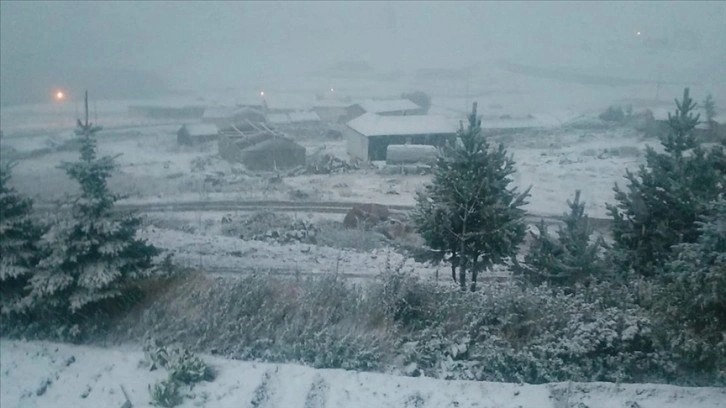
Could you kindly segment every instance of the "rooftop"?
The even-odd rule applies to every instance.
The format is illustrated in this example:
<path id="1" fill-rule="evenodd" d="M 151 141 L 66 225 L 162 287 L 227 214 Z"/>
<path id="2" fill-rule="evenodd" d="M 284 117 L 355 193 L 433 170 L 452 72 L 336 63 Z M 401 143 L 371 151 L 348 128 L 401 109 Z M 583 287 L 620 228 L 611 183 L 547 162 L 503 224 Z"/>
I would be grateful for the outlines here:
<path id="1" fill-rule="evenodd" d="M 404 135 L 445 134 L 453 134 L 457 132 L 459 125 L 459 120 L 437 115 L 388 116 L 382 116 L 371 113 L 367 113 L 347 123 L 348 127 L 365 136 Z"/>
<path id="2" fill-rule="evenodd" d="M 267 121 L 272 124 L 277 124 L 277 125 L 297 123 L 308 122 L 319 122 L 320 118 L 316 112 L 301 112 L 277 113 L 267 114 Z"/>
<path id="3" fill-rule="evenodd" d="M 355 103 L 368 113 L 380 113 L 404 111 L 420 109 L 422 107 L 407 99 L 391 99 L 389 100 L 366 100 Z"/>

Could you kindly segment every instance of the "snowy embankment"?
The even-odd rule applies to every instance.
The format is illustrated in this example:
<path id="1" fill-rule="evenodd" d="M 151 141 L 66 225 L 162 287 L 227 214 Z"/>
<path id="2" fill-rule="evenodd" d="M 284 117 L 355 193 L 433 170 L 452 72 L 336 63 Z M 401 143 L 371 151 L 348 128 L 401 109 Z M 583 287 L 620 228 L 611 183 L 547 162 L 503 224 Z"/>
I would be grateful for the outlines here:
<path id="1" fill-rule="evenodd" d="M 726 400 L 726 388 L 688 388 L 664 385 L 593 383 L 560 383 L 537 385 L 439 380 L 337 370 L 323 370 L 288 364 L 271 364 L 244 362 L 204 356 L 218 374 L 214 382 L 202 382 L 188 392 L 181 407 L 260 407 L 311 408 L 334 407 L 356 408 L 381 407 L 535 407 L 540 408 L 579 407 L 584 408 L 613 407 L 666 408 L 670 407 L 711 408 L 723 407 Z M 164 370 L 151 371 L 143 364 L 144 354 L 136 349 L 109 349 L 42 342 L 26 342 L 2 340 L 0 344 L 0 359 L 1 379 L 0 404 L 3 408 L 20 407 L 123 407 L 127 398 L 133 407 L 150 406 L 148 386 L 165 377 Z"/>
<path id="2" fill-rule="evenodd" d="M 406 270 L 415 270 L 417 275 L 426 278 L 435 278 L 438 270 L 443 280 L 448 270 L 445 266 L 438 267 L 417 262 L 389 248 L 376 249 L 370 252 L 365 252 L 299 243 L 282 244 L 260 241 L 250 241 L 218 235 L 207 235 L 187 233 L 180 231 L 160 229 L 150 227 L 141 232 L 141 237 L 173 254 L 175 263 L 183 266 L 205 270 L 212 273 L 237 275 L 258 272 L 266 272 L 282 274 L 298 274 L 302 276 L 318 274 L 338 274 L 351 278 L 372 278 L 385 271 L 388 266 L 392 268 L 400 267 Z M 501 277 L 502 272 L 498 270 L 494 274 Z"/>

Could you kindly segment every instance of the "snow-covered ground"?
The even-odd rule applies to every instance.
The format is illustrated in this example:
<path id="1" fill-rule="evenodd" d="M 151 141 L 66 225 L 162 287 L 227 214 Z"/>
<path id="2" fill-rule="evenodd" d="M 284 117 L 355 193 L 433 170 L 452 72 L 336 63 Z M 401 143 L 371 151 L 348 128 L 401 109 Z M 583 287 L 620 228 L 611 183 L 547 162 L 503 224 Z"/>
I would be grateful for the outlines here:
<path id="1" fill-rule="evenodd" d="M 108 130 L 99 134 L 99 154 L 118 155 L 119 173 L 110 181 L 113 189 L 130 195 L 127 201 L 136 203 L 208 200 L 288 200 L 295 196 L 305 195 L 307 201 L 370 202 L 400 205 L 413 205 L 416 192 L 429 180 L 431 176 L 388 174 L 372 169 L 362 169 L 350 174 L 316 175 L 301 175 L 284 177 L 282 183 L 272 185 L 267 181 L 272 175 L 247 173 L 241 166 L 231 165 L 218 157 L 216 145 L 212 143 L 197 148 L 181 147 L 176 144 L 176 126 L 160 125 L 149 127 L 134 127 L 123 130 Z M 622 181 L 626 168 L 635 168 L 642 162 L 645 142 L 633 131 L 626 128 L 588 129 L 559 127 L 526 131 L 500 138 L 518 163 L 514 181 L 523 189 L 532 184 L 532 195 L 528 209 L 531 213 L 547 215 L 559 214 L 565 210 L 565 201 L 577 189 L 581 189 L 591 217 L 605 217 L 605 202 L 612 202 L 612 184 Z M 62 151 L 22 160 L 14 170 L 14 180 L 19 190 L 42 202 L 60 198 L 75 187 L 57 166 L 62 161 L 76 160 L 77 153 L 70 151 Z M 23 153 L 54 144 L 59 144 L 71 139 L 71 132 L 60 132 L 51 136 L 7 136 L 2 143 Z M 304 140 L 303 144 L 311 151 L 320 148 L 345 159 L 345 141 Z M 656 140 L 649 140 L 650 145 L 657 145 Z"/>
<path id="2" fill-rule="evenodd" d="M 183 392 L 186 396 L 181 407 L 348 408 L 391 407 L 472 407 L 485 408 L 526 407 L 549 408 L 579 407 L 598 408 L 667 408 L 671 407 L 720 408 L 726 400 L 726 388 L 688 388 L 664 385 L 595 383 L 559 383 L 536 385 L 440 380 L 338 370 L 323 370 L 288 364 L 268 364 L 227 360 L 211 356 L 202 356 L 218 374 L 213 382 L 203 382 Z M 126 401 L 125 393 L 133 407 L 151 406 L 148 387 L 166 376 L 164 369 L 150 371 L 143 363 L 144 355 L 138 348 L 130 347 L 109 349 L 44 342 L 29 342 L 1 340 L 0 345 L 0 405 L 4 408 L 79 407 L 97 407 L 121 408 Z"/>
<path id="3" fill-rule="evenodd" d="M 180 231 L 158 229 L 151 227 L 142 232 L 141 236 L 158 246 L 169 250 L 174 256 L 175 263 L 191 268 L 208 269 L 212 272 L 227 274 L 238 274 L 256 272 L 315 274 L 338 274 L 359 278 L 373 277 L 385 271 L 387 265 L 394 267 L 399 266 L 407 270 L 415 270 L 417 275 L 427 278 L 434 278 L 440 269 L 442 278 L 446 271 L 446 266 L 437 267 L 419 263 L 405 257 L 391 249 L 375 249 L 369 252 L 365 252 L 299 243 L 281 244 L 259 241 L 248 241 L 233 237 L 185 233 Z"/>

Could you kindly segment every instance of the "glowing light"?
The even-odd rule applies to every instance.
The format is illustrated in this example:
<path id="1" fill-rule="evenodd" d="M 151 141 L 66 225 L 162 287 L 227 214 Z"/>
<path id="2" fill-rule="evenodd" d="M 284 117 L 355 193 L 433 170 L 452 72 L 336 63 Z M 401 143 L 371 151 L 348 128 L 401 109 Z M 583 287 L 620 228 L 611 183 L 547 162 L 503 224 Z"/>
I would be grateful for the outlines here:
<path id="1" fill-rule="evenodd" d="M 330 91 L 331 93 L 334 92 L 334 88 L 330 88 Z"/>
<path id="2" fill-rule="evenodd" d="M 63 100 L 65 98 L 65 94 L 61 91 L 58 91 L 55 95 L 56 100 Z"/>
<path id="3" fill-rule="evenodd" d="M 264 91 L 260 91 L 260 96 L 264 96 Z"/>
<path id="4" fill-rule="evenodd" d="M 636 34 L 638 36 L 642 35 L 641 34 L 641 31 L 637 31 Z"/>

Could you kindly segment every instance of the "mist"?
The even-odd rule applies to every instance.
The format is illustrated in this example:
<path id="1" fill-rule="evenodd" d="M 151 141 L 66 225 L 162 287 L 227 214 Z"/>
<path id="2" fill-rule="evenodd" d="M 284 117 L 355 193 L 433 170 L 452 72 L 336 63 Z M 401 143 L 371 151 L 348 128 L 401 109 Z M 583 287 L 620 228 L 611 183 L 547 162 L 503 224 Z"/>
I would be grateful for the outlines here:
<path id="1" fill-rule="evenodd" d="M 610 2 L 606 3 L 542 2 L 473 3 L 461 2 L 399 2 L 309 2 L 4 2 L 0 3 L 0 103 L 7 105 L 46 101 L 54 88 L 91 88 L 99 98 L 147 98 L 177 91 L 252 88 L 264 84 L 303 86 L 305 75 L 322 72 L 340 62 L 362 62 L 375 72 L 394 74 L 404 77 L 419 69 L 469 69 L 483 73 L 502 62 L 541 67 L 574 68 L 580 72 L 607 73 L 636 80 L 648 78 L 658 69 L 663 80 L 684 83 L 691 81 L 720 82 L 726 65 L 726 2 Z M 636 46 L 649 39 L 671 41 L 670 53 L 632 58 L 632 54 L 622 55 L 612 50 Z M 700 59 L 691 62 L 680 59 L 677 39 L 685 35 L 690 38 L 690 48 L 696 47 Z M 601 52 L 597 63 L 584 63 L 583 53 Z"/>

